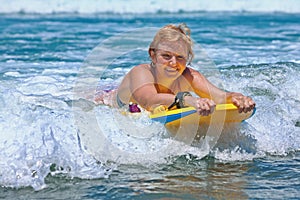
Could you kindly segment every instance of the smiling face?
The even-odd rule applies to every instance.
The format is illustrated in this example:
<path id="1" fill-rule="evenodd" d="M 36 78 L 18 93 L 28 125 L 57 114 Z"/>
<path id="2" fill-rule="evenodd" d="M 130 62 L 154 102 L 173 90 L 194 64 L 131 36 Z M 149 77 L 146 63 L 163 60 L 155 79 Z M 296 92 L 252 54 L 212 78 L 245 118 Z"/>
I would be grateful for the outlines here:
<path id="1" fill-rule="evenodd" d="M 156 78 L 170 78 L 174 80 L 180 76 L 183 72 L 185 70 L 188 58 L 188 49 L 184 41 L 180 40 L 179 41 L 169 42 L 163 42 L 158 45 L 156 49 L 153 49 L 150 53 L 151 58 L 153 63 L 154 64 L 156 73 L 158 77 Z"/>
<path id="2" fill-rule="evenodd" d="M 152 69 L 155 73 L 155 77 L 157 81 L 161 83 L 163 82 L 169 85 L 176 79 L 181 75 L 186 68 L 187 63 L 191 62 L 193 58 L 192 41 L 190 37 L 190 30 L 185 24 L 181 24 L 177 26 L 170 24 L 160 29 L 156 34 L 153 39 L 151 43 L 149 48 L 149 52 L 153 66 Z"/>

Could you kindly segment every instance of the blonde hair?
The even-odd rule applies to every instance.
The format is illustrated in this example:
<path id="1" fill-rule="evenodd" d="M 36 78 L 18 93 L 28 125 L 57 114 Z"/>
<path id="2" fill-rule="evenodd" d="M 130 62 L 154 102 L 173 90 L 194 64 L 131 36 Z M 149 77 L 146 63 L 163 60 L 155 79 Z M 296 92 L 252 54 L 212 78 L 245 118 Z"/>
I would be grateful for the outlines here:
<path id="1" fill-rule="evenodd" d="M 150 55 L 150 51 L 153 50 L 157 48 L 159 43 L 165 41 L 173 42 L 176 41 L 182 40 L 186 43 L 188 50 L 188 56 L 187 63 L 190 64 L 194 56 L 193 49 L 192 50 L 193 43 L 190 36 L 191 32 L 189 28 L 186 24 L 182 23 L 177 26 L 172 24 L 167 25 L 160 29 L 156 34 L 153 40 L 150 45 L 149 49 L 149 53 Z"/>

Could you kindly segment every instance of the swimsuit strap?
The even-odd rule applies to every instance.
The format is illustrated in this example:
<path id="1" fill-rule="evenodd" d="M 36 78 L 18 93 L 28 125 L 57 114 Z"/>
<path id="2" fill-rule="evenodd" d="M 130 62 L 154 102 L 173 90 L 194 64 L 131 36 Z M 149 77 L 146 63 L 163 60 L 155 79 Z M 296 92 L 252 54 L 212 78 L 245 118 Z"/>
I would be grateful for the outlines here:
<path id="1" fill-rule="evenodd" d="M 126 104 L 122 102 L 118 94 L 117 93 L 116 100 L 119 107 L 120 108 L 124 107 Z"/>

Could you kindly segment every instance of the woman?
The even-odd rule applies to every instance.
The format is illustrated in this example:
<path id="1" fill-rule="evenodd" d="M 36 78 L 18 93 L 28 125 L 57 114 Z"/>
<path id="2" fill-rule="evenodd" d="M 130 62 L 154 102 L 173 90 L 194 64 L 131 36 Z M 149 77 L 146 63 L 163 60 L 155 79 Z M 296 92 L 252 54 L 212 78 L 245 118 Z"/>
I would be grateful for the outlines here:
<path id="1" fill-rule="evenodd" d="M 151 111 L 155 108 L 161 105 L 167 105 L 171 110 L 174 106 L 179 107 L 192 106 L 196 109 L 198 114 L 205 116 L 210 114 L 214 111 L 216 104 L 225 103 L 232 103 L 238 107 L 240 112 L 249 112 L 255 107 L 255 103 L 251 98 L 235 92 L 226 92 L 218 88 L 211 83 L 199 72 L 187 66 L 193 59 L 192 41 L 190 37 L 190 29 L 183 23 L 178 26 L 172 25 L 168 25 L 160 29 L 155 36 L 149 48 L 149 53 L 151 60 L 151 64 L 141 64 L 135 67 L 125 76 L 118 89 L 114 91 L 114 95 L 109 94 L 96 98 L 96 101 L 112 105 L 113 104 L 121 107 L 130 103 L 135 103 L 147 110 Z M 109 98 L 114 98 L 116 103 L 113 103 L 107 100 Z M 197 97 L 191 95 L 190 92 L 196 93 Z"/>

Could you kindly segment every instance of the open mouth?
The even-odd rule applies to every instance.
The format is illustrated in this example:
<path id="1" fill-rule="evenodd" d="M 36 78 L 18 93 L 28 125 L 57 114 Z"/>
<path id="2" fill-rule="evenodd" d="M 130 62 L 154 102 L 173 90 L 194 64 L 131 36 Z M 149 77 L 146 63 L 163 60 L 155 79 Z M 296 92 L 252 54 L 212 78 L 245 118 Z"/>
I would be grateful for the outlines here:
<path id="1" fill-rule="evenodd" d="M 177 72 L 180 70 L 176 67 L 166 67 L 165 71 L 166 70 L 168 72 Z"/>

